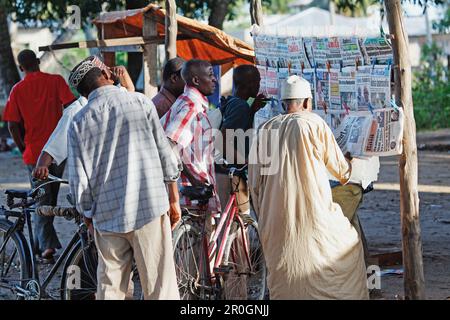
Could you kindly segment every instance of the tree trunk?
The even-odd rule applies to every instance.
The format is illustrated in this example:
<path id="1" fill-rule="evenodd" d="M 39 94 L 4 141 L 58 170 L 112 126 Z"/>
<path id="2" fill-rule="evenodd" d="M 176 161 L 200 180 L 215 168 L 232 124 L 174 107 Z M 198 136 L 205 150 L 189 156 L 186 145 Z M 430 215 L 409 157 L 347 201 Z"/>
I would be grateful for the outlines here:
<path id="1" fill-rule="evenodd" d="M 250 7 L 251 25 L 256 24 L 260 26 L 262 26 L 263 22 L 262 13 L 262 9 L 261 0 L 250 0 Z"/>
<path id="2" fill-rule="evenodd" d="M 166 12 L 165 23 L 165 47 L 166 55 L 165 59 L 167 61 L 176 57 L 177 55 L 177 30 L 176 9 L 176 5 L 175 0 L 166 0 L 165 3 Z"/>
<path id="3" fill-rule="evenodd" d="M 404 281 L 405 299 L 425 299 L 425 286 L 422 255 L 421 233 L 419 217 L 418 174 L 418 167 L 416 137 L 416 130 L 413 109 L 411 75 L 411 67 L 409 59 L 408 37 L 404 28 L 401 4 L 401 0 L 386 0 L 385 4 L 390 33 L 393 37 L 392 42 L 394 57 L 395 96 L 397 105 L 401 106 L 404 110 L 405 120 L 403 136 L 403 151 L 399 159 L 400 191 L 400 202 L 401 218 L 404 272 Z"/>
<path id="4" fill-rule="evenodd" d="M 231 1 L 232 0 L 216 0 L 212 3 L 211 8 L 211 12 L 208 21 L 209 25 L 213 26 L 219 29 L 223 29 L 223 25 L 226 17 L 228 13 L 229 5 Z"/>
<path id="5" fill-rule="evenodd" d="M 20 78 L 14 58 L 11 46 L 11 40 L 9 32 L 7 17 L 7 13 L 0 9 L 0 104 L 6 101 L 12 88 L 20 79 Z"/>

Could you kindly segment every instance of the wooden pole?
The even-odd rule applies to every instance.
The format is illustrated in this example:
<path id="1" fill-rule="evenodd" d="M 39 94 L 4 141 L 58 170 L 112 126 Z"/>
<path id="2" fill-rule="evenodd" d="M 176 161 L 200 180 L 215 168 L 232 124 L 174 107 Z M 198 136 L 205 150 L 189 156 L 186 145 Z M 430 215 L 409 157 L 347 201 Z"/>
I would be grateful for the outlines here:
<path id="1" fill-rule="evenodd" d="M 425 299 L 425 286 L 422 255 L 421 231 L 419 217 L 418 176 L 418 165 L 416 139 L 416 129 L 413 109 L 411 65 L 409 59 L 408 37 L 403 22 L 401 0 L 385 0 L 386 14 L 392 41 L 394 60 L 395 96 L 397 105 L 403 107 L 405 120 L 403 136 L 403 151 L 399 159 L 400 191 L 400 203 L 403 253 L 405 299 Z"/>
<path id="2" fill-rule="evenodd" d="M 107 52 L 100 50 L 102 51 L 100 51 L 103 57 L 104 63 L 109 67 L 113 67 L 115 66 L 115 62 L 116 56 L 115 52 Z M 110 34 L 109 29 L 104 29 L 103 24 L 101 28 L 102 29 L 98 29 L 98 38 L 102 41 L 112 37 L 113 35 Z"/>
<path id="3" fill-rule="evenodd" d="M 250 11 L 251 21 L 252 25 L 255 24 L 262 26 L 263 23 L 262 10 L 261 0 L 250 0 Z"/>
<path id="4" fill-rule="evenodd" d="M 155 96 L 158 92 L 157 85 L 157 56 L 157 44 L 153 43 L 147 43 L 143 46 L 144 50 L 143 58 L 144 82 L 144 94 L 151 98 Z M 152 38 L 157 37 L 157 22 L 148 12 L 144 14 L 143 29 L 143 34 L 144 42 L 148 39 Z"/>
<path id="5" fill-rule="evenodd" d="M 176 5 L 175 0 L 166 0 L 165 3 L 166 12 L 165 21 L 165 41 L 166 61 L 175 58 L 177 55 L 177 43 L 176 45 L 177 37 L 177 31 L 178 33 L 176 14 Z"/>

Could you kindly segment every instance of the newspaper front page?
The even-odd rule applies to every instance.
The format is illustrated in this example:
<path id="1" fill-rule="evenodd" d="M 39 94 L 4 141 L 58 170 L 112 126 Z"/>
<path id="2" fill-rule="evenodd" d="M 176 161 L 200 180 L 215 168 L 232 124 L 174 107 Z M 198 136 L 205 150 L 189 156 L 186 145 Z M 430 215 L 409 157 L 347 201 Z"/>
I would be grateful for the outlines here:
<path id="1" fill-rule="evenodd" d="M 351 111 L 357 111 L 358 109 L 357 97 L 356 82 L 356 72 L 355 67 L 347 67 L 343 68 L 339 75 L 339 86 L 342 109 L 348 113 Z"/>
<path id="2" fill-rule="evenodd" d="M 386 107 L 390 106 L 391 97 L 390 82 L 390 65 L 374 65 L 371 72 L 370 103 L 374 109 L 386 108 Z"/>
<path id="3" fill-rule="evenodd" d="M 329 91 L 330 89 L 329 97 L 330 101 L 329 102 L 329 108 L 332 110 L 342 110 L 342 109 L 339 84 L 339 76 L 340 72 L 339 69 L 330 69 L 329 76 Z"/>
<path id="4" fill-rule="evenodd" d="M 357 93 L 358 111 L 369 111 L 370 97 L 371 78 L 372 66 L 359 66 L 356 75 L 356 85 Z"/>
<path id="5" fill-rule="evenodd" d="M 316 82 L 315 89 L 316 87 L 315 95 L 315 99 L 316 109 L 325 110 L 329 109 L 329 91 L 330 93 L 329 84 L 329 73 L 327 69 L 316 69 Z"/>

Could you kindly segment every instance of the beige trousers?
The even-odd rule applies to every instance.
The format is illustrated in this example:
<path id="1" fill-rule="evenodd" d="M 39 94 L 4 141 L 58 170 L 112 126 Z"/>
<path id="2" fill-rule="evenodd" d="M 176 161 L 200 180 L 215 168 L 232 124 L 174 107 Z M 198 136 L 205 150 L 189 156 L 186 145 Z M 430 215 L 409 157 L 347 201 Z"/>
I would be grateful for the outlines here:
<path id="1" fill-rule="evenodd" d="M 332 194 L 333 202 L 339 204 L 344 214 L 349 220 L 358 233 L 362 242 L 364 253 L 365 260 L 367 264 L 369 256 L 368 245 L 362 228 L 360 222 L 357 211 L 362 201 L 363 197 L 363 190 L 361 186 L 353 184 L 348 184 L 346 185 L 340 185 L 332 188 Z"/>
<path id="2" fill-rule="evenodd" d="M 133 258 L 134 258 L 139 275 L 143 293 L 146 300 L 176 300 L 180 299 L 177 283 L 173 254 L 171 230 L 168 214 L 163 214 L 162 216 L 153 220 L 138 230 L 126 233 L 119 233 L 95 231 L 95 241 L 98 251 L 98 262 L 97 277 L 98 281 L 97 300 L 122 300 L 126 298 L 130 280 Z"/>

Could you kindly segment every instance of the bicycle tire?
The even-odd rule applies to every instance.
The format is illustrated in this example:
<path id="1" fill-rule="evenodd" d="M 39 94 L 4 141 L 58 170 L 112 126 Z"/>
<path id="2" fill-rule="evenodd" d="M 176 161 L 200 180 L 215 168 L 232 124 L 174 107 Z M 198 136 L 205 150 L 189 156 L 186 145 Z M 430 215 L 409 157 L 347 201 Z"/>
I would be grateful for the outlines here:
<path id="1" fill-rule="evenodd" d="M 97 253 L 94 243 L 91 244 L 83 251 L 82 241 L 80 239 L 73 247 L 68 256 L 64 265 L 61 280 L 61 300 L 95 300 L 95 297 L 97 289 L 97 264 L 98 260 Z"/>
<path id="2" fill-rule="evenodd" d="M 28 245 L 25 236 L 20 231 L 14 231 L 8 241 L 12 241 L 18 253 L 18 259 L 20 266 L 14 268 L 19 271 L 20 277 L 15 285 L 18 285 L 23 288 L 25 287 L 27 283 L 32 277 L 32 270 L 31 257 Z M 3 238 L 7 231 L 14 225 L 11 221 L 4 219 L 0 219 L 0 247 L 3 243 Z M 2 275 L 4 265 L 0 267 L 0 281 L 8 280 Z M 1 253 L 0 251 L 0 263 L 4 264 L 2 255 L 7 249 L 8 244 Z M 15 299 L 19 300 L 23 300 L 25 298 L 15 295 Z M 2 299 L 7 298 L 6 294 L 1 294 Z M 2 291 L 9 290 L 5 288 L 0 288 L 1 292 Z"/>
<path id="3" fill-rule="evenodd" d="M 250 268 L 245 256 L 243 240 L 241 236 L 241 228 L 237 222 L 235 222 L 226 245 L 223 261 L 223 266 L 226 266 L 231 270 L 222 277 L 222 298 L 226 300 L 263 300 L 268 296 L 266 279 L 267 271 L 261 244 L 259 239 L 258 226 L 257 221 L 252 221 L 245 225 L 245 234 L 247 237 L 251 267 Z"/>
<path id="4" fill-rule="evenodd" d="M 69 254 L 64 266 L 61 281 L 61 300 L 95 300 L 97 289 L 97 275 L 98 257 L 96 248 L 94 242 L 90 243 L 83 254 L 82 242 L 79 240 Z M 135 263 L 133 261 L 132 272 L 132 277 L 133 287 L 129 289 L 133 291 L 127 295 L 126 299 L 131 300 L 131 298 L 138 300 L 143 300 L 143 294 L 139 276 Z M 77 266 L 79 269 L 80 283 L 79 282 L 80 287 L 72 289 L 67 287 L 71 280 L 69 277 L 73 274 L 71 270 L 76 270 L 71 266 Z M 74 277 L 75 276 L 78 271 L 75 271 Z"/>
<path id="5" fill-rule="evenodd" d="M 181 221 L 177 225 L 172 234 L 173 238 L 173 246 L 174 260 L 179 291 L 180 291 L 180 300 L 195 300 L 201 298 L 203 294 L 195 289 L 195 285 L 198 281 L 200 276 L 199 261 L 202 238 L 201 233 L 198 228 L 194 225 L 189 217 L 182 217 Z"/>

